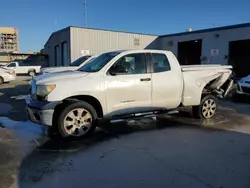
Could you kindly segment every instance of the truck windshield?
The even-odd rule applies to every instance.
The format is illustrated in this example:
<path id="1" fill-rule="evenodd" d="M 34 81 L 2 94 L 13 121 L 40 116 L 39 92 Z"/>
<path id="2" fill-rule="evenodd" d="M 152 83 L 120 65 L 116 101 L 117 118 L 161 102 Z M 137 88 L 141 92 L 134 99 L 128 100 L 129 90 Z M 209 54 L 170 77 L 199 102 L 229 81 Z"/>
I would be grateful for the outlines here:
<path id="1" fill-rule="evenodd" d="M 89 58 L 92 56 L 83 56 L 79 58 L 70 64 L 70 66 L 79 66 Z"/>
<path id="2" fill-rule="evenodd" d="M 103 68 L 108 62 L 120 53 L 121 52 L 108 52 L 110 53 L 106 53 L 99 56 L 95 58 L 85 65 L 79 69 L 78 70 L 78 71 L 87 72 L 97 72 Z"/>

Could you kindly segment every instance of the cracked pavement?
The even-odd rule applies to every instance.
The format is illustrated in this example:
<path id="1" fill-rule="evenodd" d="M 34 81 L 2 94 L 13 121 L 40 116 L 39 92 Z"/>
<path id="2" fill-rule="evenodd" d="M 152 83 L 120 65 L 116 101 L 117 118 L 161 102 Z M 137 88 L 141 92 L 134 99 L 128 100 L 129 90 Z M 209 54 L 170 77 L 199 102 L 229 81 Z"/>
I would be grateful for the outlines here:
<path id="1" fill-rule="evenodd" d="M 211 120 L 203 121 L 192 119 L 188 110 L 182 111 L 179 115 L 162 117 L 157 120 L 147 118 L 126 123 L 116 123 L 97 130 L 92 138 L 67 141 L 47 138 L 45 128 L 28 122 L 24 113 L 25 107 L 19 95 L 25 95 L 28 80 L 22 79 L 8 85 L 1 86 L 0 104 L 11 105 L 0 113 L 0 167 L 0 188 L 30 188 L 58 187 L 62 188 L 71 187 L 105 188 L 128 187 L 168 187 L 175 188 L 180 187 L 205 188 L 216 187 L 221 188 L 250 187 L 250 108 L 248 102 L 240 103 L 235 103 L 228 101 L 220 101 L 221 106 L 216 117 Z"/>

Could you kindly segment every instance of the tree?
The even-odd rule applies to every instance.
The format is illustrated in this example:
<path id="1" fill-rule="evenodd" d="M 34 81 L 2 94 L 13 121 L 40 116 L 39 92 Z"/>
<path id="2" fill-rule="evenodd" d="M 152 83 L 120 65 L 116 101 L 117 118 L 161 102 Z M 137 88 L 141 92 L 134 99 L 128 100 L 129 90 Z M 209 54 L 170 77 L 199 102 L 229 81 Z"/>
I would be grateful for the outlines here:
<path id="1" fill-rule="evenodd" d="M 41 49 L 40 52 L 36 53 L 39 54 L 44 54 L 44 49 Z"/>

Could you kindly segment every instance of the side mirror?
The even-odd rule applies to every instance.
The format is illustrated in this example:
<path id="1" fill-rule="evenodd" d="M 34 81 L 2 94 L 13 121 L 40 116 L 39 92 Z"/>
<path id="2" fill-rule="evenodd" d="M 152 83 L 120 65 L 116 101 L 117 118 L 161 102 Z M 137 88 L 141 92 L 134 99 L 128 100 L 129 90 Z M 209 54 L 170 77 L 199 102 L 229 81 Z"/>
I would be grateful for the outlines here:
<path id="1" fill-rule="evenodd" d="M 109 74 L 112 76 L 115 76 L 116 74 L 116 72 L 112 70 L 109 70 Z"/>
<path id="2" fill-rule="evenodd" d="M 115 65 L 117 66 L 111 67 L 111 69 L 109 71 L 110 75 L 115 76 L 116 75 L 123 74 L 127 74 L 128 71 L 122 66 L 120 65 Z"/>

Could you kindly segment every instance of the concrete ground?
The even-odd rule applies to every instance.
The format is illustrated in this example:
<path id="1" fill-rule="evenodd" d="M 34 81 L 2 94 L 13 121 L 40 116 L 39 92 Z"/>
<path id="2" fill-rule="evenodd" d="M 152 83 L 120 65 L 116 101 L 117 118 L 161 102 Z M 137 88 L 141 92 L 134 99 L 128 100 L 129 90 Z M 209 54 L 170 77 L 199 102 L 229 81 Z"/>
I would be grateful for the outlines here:
<path id="1" fill-rule="evenodd" d="M 17 81 L 0 86 L 0 188 L 19 188 L 39 187 L 43 188 L 58 187 L 62 188 L 71 187 L 94 187 L 98 188 L 103 187 L 186 187 L 221 187 L 225 188 L 232 187 L 250 187 L 250 106 L 247 100 L 242 103 L 235 103 L 228 101 L 220 101 L 220 107 L 215 118 L 206 121 L 194 120 L 188 111 L 183 111 L 179 115 L 168 117 L 163 117 L 156 121 L 152 119 L 144 119 L 111 125 L 102 129 L 98 129 L 92 138 L 73 140 L 68 142 L 58 139 L 47 139 L 45 128 L 28 122 L 25 110 L 25 103 L 23 99 L 28 90 L 28 77 L 19 77 Z"/>

